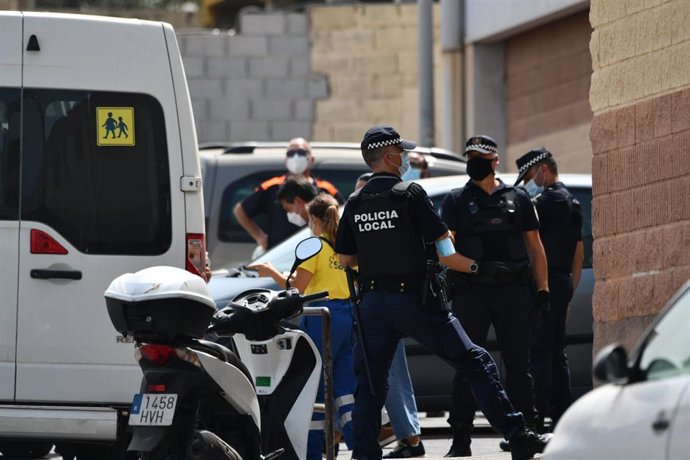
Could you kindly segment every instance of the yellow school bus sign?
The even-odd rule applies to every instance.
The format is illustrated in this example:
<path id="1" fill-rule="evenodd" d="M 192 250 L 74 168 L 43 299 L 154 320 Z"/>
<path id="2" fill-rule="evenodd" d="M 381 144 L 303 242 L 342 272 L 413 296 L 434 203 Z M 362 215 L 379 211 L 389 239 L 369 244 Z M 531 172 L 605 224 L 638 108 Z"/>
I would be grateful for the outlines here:
<path id="1" fill-rule="evenodd" d="M 97 146 L 126 146 L 130 147 L 135 145 L 134 107 L 96 107 L 97 123 Z"/>

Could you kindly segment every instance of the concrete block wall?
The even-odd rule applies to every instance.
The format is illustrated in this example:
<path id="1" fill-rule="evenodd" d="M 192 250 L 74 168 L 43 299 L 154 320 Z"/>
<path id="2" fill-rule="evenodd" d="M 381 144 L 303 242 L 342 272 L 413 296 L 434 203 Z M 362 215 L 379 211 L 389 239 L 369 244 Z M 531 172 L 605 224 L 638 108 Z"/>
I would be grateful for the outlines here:
<path id="1" fill-rule="evenodd" d="M 515 159 L 534 147 L 545 146 L 553 152 L 557 159 L 561 172 L 590 173 L 592 152 L 588 134 L 593 114 L 589 104 L 590 81 L 592 70 L 589 46 L 591 32 L 587 10 L 536 28 L 505 41 L 506 77 L 507 165 L 509 171 L 516 171 Z"/>
<path id="2" fill-rule="evenodd" d="M 283 141 L 296 136 L 312 138 L 316 99 L 328 97 L 328 84 L 325 76 L 311 72 L 310 64 L 309 16 L 303 13 L 244 14 L 237 33 L 205 31 L 178 32 L 178 40 L 182 52 L 194 113 L 199 142 L 232 141 Z"/>
<path id="3" fill-rule="evenodd" d="M 407 138 L 416 139 L 419 134 L 418 118 L 419 96 L 417 85 L 417 50 L 418 46 L 417 7 L 415 3 L 404 4 L 338 5 L 314 7 L 310 9 L 311 64 L 313 73 L 326 75 L 330 91 L 327 98 L 317 100 L 313 139 L 321 141 L 361 141 L 362 135 L 371 125 L 384 123 L 393 125 Z M 440 27 L 439 6 L 437 2 L 434 6 L 434 51 L 436 139 L 439 139 L 438 130 L 440 115 L 440 52 L 439 39 Z"/>
<path id="4" fill-rule="evenodd" d="M 589 97 L 594 113 L 590 134 L 592 144 L 594 265 L 596 280 L 593 303 L 595 351 L 611 341 L 619 341 L 630 348 L 635 345 L 640 335 L 678 288 L 690 278 L 690 3 L 685 0 L 665 0 L 629 1 L 591 0 L 590 20 L 593 29 L 590 46 L 594 71 Z"/>

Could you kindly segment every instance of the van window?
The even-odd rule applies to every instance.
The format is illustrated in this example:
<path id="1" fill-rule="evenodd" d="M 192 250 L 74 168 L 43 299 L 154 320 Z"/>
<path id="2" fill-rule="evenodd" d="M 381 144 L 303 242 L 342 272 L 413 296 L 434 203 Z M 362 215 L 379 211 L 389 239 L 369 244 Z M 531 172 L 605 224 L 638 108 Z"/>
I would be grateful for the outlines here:
<path id="1" fill-rule="evenodd" d="M 263 171 L 251 174 L 231 183 L 224 191 L 221 202 L 218 232 L 218 236 L 221 241 L 232 242 L 253 242 L 251 236 L 240 226 L 235 217 L 233 212 L 234 206 L 252 193 L 258 185 L 275 176 L 279 176 L 284 174 L 285 170 L 275 170 L 271 171 Z M 268 221 L 265 215 L 259 215 L 253 220 L 266 232 Z"/>
<path id="2" fill-rule="evenodd" d="M 16 88 L 0 88 L 0 220 L 18 220 L 19 165 L 20 125 L 20 90 Z"/>
<path id="3" fill-rule="evenodd" d="M 166 252 L 170 246 L 172 237 L 170 180 L 164 115 L 161 106 L 153 97 L 141 94 L 33 89 L 23 91 L 22 186 L 21 216 L 23 220 L 42 222 L 57 231 L 81 252 L 95 254 L 157 255 Z M 134 120 L 129 130 L 135 140 L 132 145 L 99 145 L 101 134 L 96 112 L 99 107 L 131 108 Z"/>
<path id="4" fill-rule="evenodd" d="M 316 168 L 313 172 L 314 175 L 320 179 L 326 180 L 332 183 L 338 190 L 343 199 L 346 200 L 353 191 L 358 177 L 362 174 L 370 171 L 363 161 L 361 165 L 351 165 L 347 166 L 347 169 L 341 168 Z"/>

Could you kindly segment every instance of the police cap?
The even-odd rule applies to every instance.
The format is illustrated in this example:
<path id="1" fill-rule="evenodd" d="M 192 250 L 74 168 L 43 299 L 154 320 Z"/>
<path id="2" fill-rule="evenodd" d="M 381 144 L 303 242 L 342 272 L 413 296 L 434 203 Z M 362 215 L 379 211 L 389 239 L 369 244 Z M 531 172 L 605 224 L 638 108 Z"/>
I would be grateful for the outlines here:
<path id="1" fill-rule="evenodd" d="M 495 140 L 489 136 L 485 135 L 475 135 L 466 140 L 466 146 L 463 155 L 467 155 L 467 153 L 471 151 L 475 151 L 484 154 L 493 154 L 497 153 L 497 144 Z"/>
<path id="2" fill-rule="evenodd" d="M 412 141 L 404 140 L 393 127 L 387 126 L 374 126 L 366 132 L 361 143 L 361 147 L 362 151 L 380 148 L 391 145 L 395 145 L 405 150 L 410 150 L 416 148 L 416 143 Z"/>
<path id="3" fill-rule="evenodd" d="M 532 166 L 544 160 L 553 156 L 552 153 L 543 147 L 533 149 L 516 159 L 516 165 L 518 169 L 518 176 L 515 185 L 519 184 L 524 178 L 527 173 Z"/>

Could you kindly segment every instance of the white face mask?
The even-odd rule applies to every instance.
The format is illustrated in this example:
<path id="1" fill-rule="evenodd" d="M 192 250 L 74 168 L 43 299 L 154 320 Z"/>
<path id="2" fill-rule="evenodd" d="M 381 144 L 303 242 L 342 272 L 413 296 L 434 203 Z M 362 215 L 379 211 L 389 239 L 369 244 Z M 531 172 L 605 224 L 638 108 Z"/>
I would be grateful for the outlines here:
<path id="1" fill-rule="evenodd" d="M 292 157 L 288 157 L 286 164 L 288 171 L 294 174 L 302 174 L 308 169 L 309 163 L 307 156 L 299 155 L 293 155 Z"/>
<path id="2" fill-rule="evenodd" d="M 396 167 L 398 170 L 399 174 L 401 177 L 405 175 L 408 171 L 410 168 L 410 164 L 409 155 L 407 151 L 403 151 L 400 155 L 401 159 L 401 165 Z"/>
<path id="3" fill-rule="evenodd" d="M 300 214 L 293 212 L 288 212 L 287 215 L 287 220 L 292 224 L 300 227 L 304 227 L 307 223 L 307 222 Z"/>

